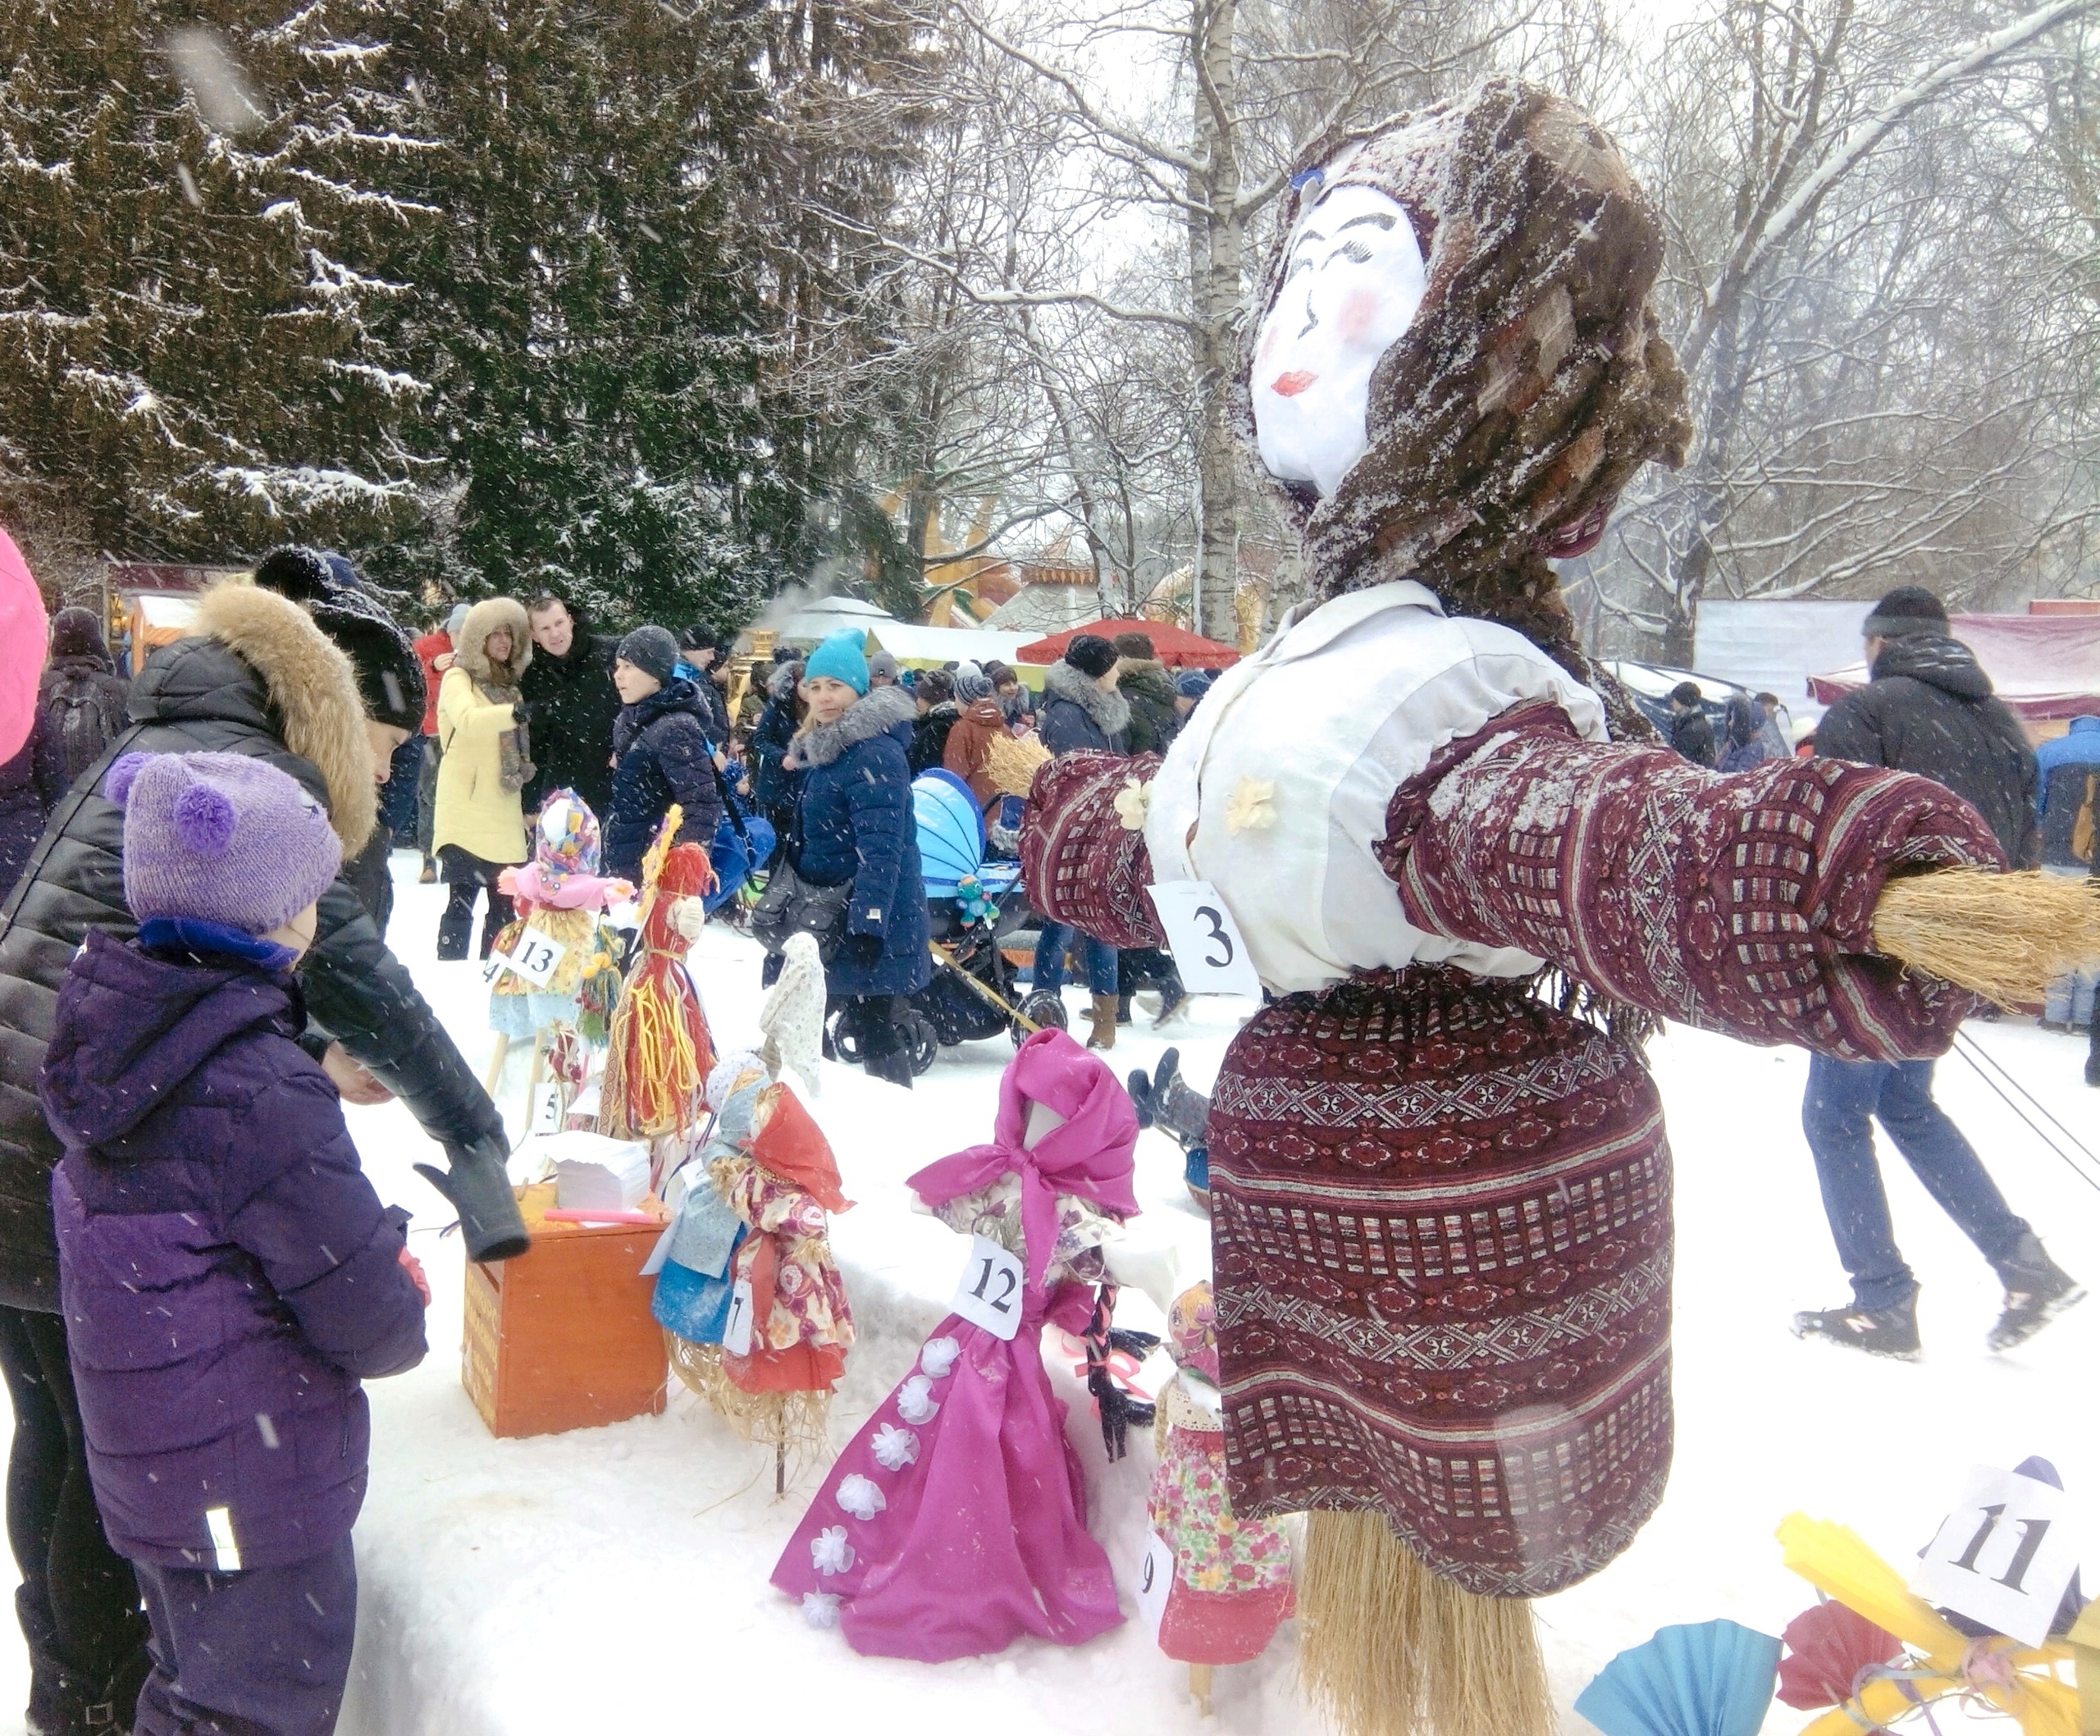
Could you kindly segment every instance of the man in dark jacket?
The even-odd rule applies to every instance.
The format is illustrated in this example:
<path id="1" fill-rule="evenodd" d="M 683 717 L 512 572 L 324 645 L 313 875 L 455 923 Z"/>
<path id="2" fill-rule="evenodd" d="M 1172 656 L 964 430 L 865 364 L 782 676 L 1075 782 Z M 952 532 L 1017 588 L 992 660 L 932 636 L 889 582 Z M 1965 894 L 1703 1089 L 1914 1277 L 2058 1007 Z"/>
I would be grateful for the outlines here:
<path id="1" fill-rule="evenodd" d="M 718 775 L 700 701 L 692 682 L 673 677 L 678 648 L 668 629 L 652 625 L 636 628 L 619 642 L 613 678 L 624 706 L 614 724 L 613 747 L 618 756 L 610 805 L 602 825 L 605 871 L 640 884 L 642 858 L 673 802 L 682 809 L 678 838 L 709 849 L 724 814 Z"/>
<path id="2" fill-rule="evenodd" d="M 62 609 L 52 618 L 48 660 L 39 682 L 38 706 L 45 753 L 49 756 L 48 770 L 39 767 L 40 780 L 54 791 L 63 791 L 95 761 L 126 724 L 130 682 L 117 674 L 94 611 L 78 606 Z"/>
<path id="3" fill-rule="evenodd" d="M 131 945 L 93 931 L 61 990 L 39 1095 L 66 1148 L 52 1186 L 70 1355 L 96 1498 L 116 1549 L 135 1565 L 155 1629 L 154 1670 L 136 1705 L 139 1736 L 168 1736 L 208 1728 L 300 1732 L 332 1727 L 348 1672 L 356 1612 L 350 1529 L 364 1493 L 369 1422 L 359 1379 L 405 1371 L 426 1354 L 422 1281 L 403 1240 L 407 1213 L 385 1210 L 361 1171 L 334 1085 L 298 1042 L 305 1024 L 293 971 L 340 864 L 330 821 L 291 778 L 253 755 L 131 755 L 112 765 L 104 788 L 126 810 L 125 890 L 142 930 Z"/>
<path id="4" fill-rule="evenodd" d="M 587 624 L 561 597 L 544 592 L 527 601 L 527 614 L 536 653 L 520 679 L 520 688 L 531 708 L 530 737 L 536 772 L 523 793 L 526 812 L 536 812 L 552 792 L 571 788 L 604 820 L 612 797 L 613 727 L 623 705 L 613 682 L 614 641 L 590 633 Z"/>
<path id="5" fill-rule="evenodd" d="M 1863 623 L 1869 682 L 1838 699 L 1815 728 L 1816 750 L 1821 756 L 1920 773 L 1951 788 L 1980 812 L 2016 868 L 2034 865 L 2038 779 L 2035 756 L 2013 713 L 1993 695 L 1991 681 L 1969 647 L 1950 636 L 1945 608 L 1929 590 L 1906 585 L 1888 593 Z"/>
<path id="6" fill-rule="evenodd" d="M 1150 635 L 1133 630 L 1116 636 L 1112 643 L 1118 657 L 1118 692 L 1130 706 L 1130 715 L 1125 744 L 1130 754 L 1166 753 L 1180 729 L 1180 717 L 1175 703 L 1177 695 L 1175 681 L 1157 658 Z"/>
<path id="7" fill-rule="evenodd" d="M 1701 691 L 1696 683 L 1687 680 L 1678 684 L 1669 695 L 1669 742 L 1673 748 L 1690 761 L 1712 769 L 1717 765 L 1717 749 L 1712 725 L 1703 708 Z"/>
<path id="8" fill-rule="evenodd" d="M 947 670 L 929 670 L 921 673 L 915 686 L 908 691 L 916 711 L 906 751 L 908 768 L 912 775 L 945 764 L 947 739 L 961 716 L 961 707 L 954 696 L 953 677 Z"/>
<path id="9" fill-rule="evenodd" d="M 109 761 L 120 752 L 233 752 L 261 756 L 290 774 L 326 808 L 346 847 L 363 847 L 377 817 L 371 751 L 354 673 L 307 613 L 287 599 L 249 585 L 227 583 L 204 594 L 192 636 L 154 652 L 133 686 L 130 725 L 55 812 L 25 874 L 0 915 L 0 1364 L 12 1391 L 43 1395 L 26 1415 L 18 1404 L 14 1464 L 62 1464 L 62 1480 L 11 1476 L 9 1528 L 17 1546 L 33 1554 L 52 1546 L 69 1494 L 87 1486 L 58 1300 L 49 1176 L 61 1150 L 34 1096 L 66 964 L 91 930 L 126 939 L 136 930 L 122 889 L 122 814 L 99 788 Z M 472 1258 L 507 1258 L 528 1245 L 504 1171 L 509 1147 L 500 1115 L 405 971 L 386 950 L 356 891 L 340 877 L 321 899 L 318 934 L 304 968 L 308 1044 L 345 1098 L 368 1103 L 395 1094 L 451 1158 L 447 1172 L 418 1166 L 459 1210 Z M 99 1696 L 128 1665 L 131 1647 L 110 1647 L 137 1595 L 126 1568 L 75 1538 L 68 1551 L 75 1595 L 44 1612 L 23 1610 L 31 1641 L 57 1660 L 67 1694 Z"/>
<path id="10" fill-rule="evenodd" d="M 1796 1333 L 1907 1359 L 1919 1355 L 1915 1277 L 1897 1249 L 1873 1146 L 1872 1121 L 1877 1120 L 1933 1195 L 1993 1266 L 2005 1286 L 2005 1305 L 1988 1341 L 1994 1350 L 2017 1345 L 2084 1295 L 2083 1288 L 2050 1259 L 2027 1222 L 2014 1214 L 1965 1137 L 1932 1098 L 1933 1062 L 1847 1062 L 1812 1053 L 1802 1118 L 1838 1253 L 1853 1281 L 1852 1306 L 1796 1314 Z M 1870 682 L 1833 704 L 1815 732 L 1817 755 L 1918 773 L 1941 783 L 1976 807 L 2012 861 L 2023 861 L 2032 839 L 2036 764 L 2020 729 L 1967 647 L 1950 637 L 1945 608 L 1930 592 L 1907 585 L 1886 593 L 1862 624 Z"/>

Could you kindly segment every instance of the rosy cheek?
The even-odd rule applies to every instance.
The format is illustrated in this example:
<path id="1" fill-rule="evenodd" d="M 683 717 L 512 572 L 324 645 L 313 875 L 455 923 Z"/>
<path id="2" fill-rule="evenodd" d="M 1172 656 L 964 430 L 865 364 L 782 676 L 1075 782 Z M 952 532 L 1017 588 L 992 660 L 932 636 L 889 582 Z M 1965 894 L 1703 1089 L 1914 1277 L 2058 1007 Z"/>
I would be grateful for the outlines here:
<path id="1" fill-rule="evenodd" d="M 1258 359 L 1265 363 L 1269 359 L 1276 348 L 1278 340 L 1279 330 L 1276 325 L 1272 322 L 1268 324 L 1260 340 L 1258 350 Z"/>
<path id="2" fill-rule="evenodd" d="M 1360 287 L 1348 292 L 1336 317 L 1337 334 L 1343 343 L 1359 342 L 1375 327 L 1381 308 L 1380 298 L 1375 290 L 1367 287 Z"/>

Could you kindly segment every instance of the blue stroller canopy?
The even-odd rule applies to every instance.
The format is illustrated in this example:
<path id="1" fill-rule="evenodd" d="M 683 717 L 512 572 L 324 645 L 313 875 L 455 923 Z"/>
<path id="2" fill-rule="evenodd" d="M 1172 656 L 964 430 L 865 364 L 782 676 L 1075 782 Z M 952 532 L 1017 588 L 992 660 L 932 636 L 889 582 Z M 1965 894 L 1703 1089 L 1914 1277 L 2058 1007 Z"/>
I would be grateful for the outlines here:
<path id="1" fill-rule="evenodd" d="M 986 838 L 983 815 L 976 798 L 962 779 L 943 769 L 932 769 L 919 775 L 911 788 L 923 882 L 927 897 L 953 896 L 963 879 L 975 875 L 982 864 Z"/>

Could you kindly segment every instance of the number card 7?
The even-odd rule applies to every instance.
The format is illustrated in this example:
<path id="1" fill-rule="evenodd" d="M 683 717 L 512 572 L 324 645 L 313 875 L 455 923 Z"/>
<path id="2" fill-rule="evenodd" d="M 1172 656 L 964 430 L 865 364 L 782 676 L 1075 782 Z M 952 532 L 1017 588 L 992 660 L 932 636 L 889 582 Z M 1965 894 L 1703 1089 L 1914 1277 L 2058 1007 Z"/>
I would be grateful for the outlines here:
<path id="1" fill-rule="evenodd" d="M 1211 883 L 1201 879 L 1156 883 L 1148 889 L 1184 986 L 1192 994 L 1226 994 L 1258 999 L 1262 993 L 1260 980 L 1230 909 Z"/>
<path id="2" fill-rule="evenodd" d="M 1909 1584 L 1911 1592 L 2031 1647 L 2042 1646 L 2079 1562 L 2079 1546 L 2074 1532 L 2072 1508 L 2063 1492 L 2034 1478 L 1979 1465 L 1971 1469 L 1957 1505 L 1927 1549 Z"/>
<path id="3" fill-rule="evenodd" d="M 1006 1341 L 1011 1341 L 1018 1333 L 1024 1305 L 1025 1270 L 1019 1258 L 995 1242 L 981 1236 L 973 1236 L 969 1259 L 950 1304 L 951 1312 Z"/>

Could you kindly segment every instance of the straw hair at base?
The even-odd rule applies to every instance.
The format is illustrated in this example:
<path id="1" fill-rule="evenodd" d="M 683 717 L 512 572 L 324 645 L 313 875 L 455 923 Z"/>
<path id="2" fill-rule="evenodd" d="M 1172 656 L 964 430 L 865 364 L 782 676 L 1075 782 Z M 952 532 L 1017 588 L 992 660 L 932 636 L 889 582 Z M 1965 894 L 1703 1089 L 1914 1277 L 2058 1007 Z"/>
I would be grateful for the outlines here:
<path id="1" fill-rule="evenodd" d="M 1551 1736 L 1555 1723 L 1530 1600 L 1481 1597 L 1437 1577 L 1396 1537 L 1377 1511 L 1315 1511 L 1308 1515 L 1299 1602 L 1302 1683 L 1306 1693 L 1350 1736 Z"/>
<path id="2" fill-rule="evenodd" d="M 984 770 L 996 788 L 1004 794 L 1025 797 L 1029 794 L 1035 774 L 1052 758 L 1039 741 L 1032 737 L 1017 738 L 1000 734 L 993 735 L 987 743 Z"/>

